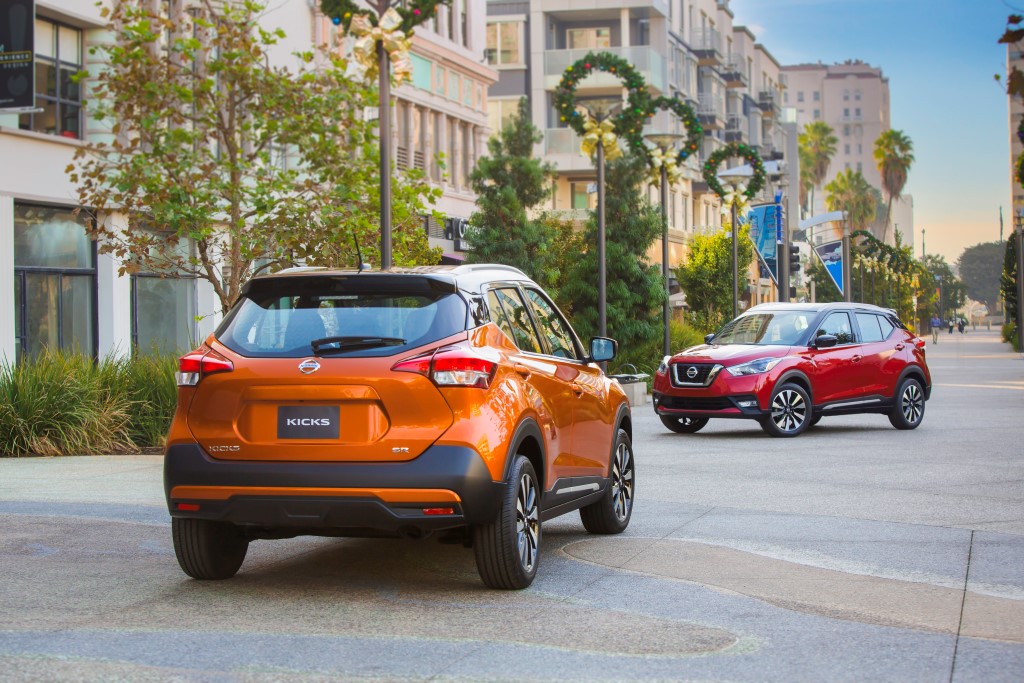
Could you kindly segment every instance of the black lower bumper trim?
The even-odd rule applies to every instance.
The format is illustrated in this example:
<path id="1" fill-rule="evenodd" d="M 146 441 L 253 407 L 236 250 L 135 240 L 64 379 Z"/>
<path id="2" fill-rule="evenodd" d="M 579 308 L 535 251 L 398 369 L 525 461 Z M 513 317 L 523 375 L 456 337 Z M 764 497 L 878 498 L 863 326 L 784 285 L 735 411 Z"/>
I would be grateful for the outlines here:
<path id="1" fill-rule="evenodd" d="M 448 446 L 434 446 L 413 460 L 394 463 L 326 463 L 267 461 L 230 461 L 211 458 L 198 444 L 176 444 L 167 449 L 164 464 L 165 495 L 172 516 L 222 520 L 262 526 L 334 530 L 349 529 L 354 533 L 341 535 L 375 535 L 373 531 L 401 535 L 413 528 L 428 532 L 468 524 L 489 522 L 496 516 L 504 485 L 494 481 L 482 459 L 473 449 Z M 423 515 L 423 505 L 389 504 L 373 498 L 319 497 L 236 496 L 225 501 L 188 501 L 199 504 L 199 511 L 179 511 L 169 493 L 177 486 L 337 488 L 443 489 L 455 492 L 461 498 L 452 515 Z M 422 501 L 433 506 L 443 505 L 432 501 Z"/>

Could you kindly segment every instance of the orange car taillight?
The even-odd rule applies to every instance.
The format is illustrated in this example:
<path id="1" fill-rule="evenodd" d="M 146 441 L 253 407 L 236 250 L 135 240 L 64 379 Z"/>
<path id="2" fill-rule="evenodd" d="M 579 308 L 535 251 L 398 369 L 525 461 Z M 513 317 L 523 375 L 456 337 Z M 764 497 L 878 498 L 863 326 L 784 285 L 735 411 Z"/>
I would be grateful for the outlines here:
<path id="1" fill-rule="evenodd" d="M 392 367 L 392 371 L 411 372 L 426 376 L 439 386 L 461 386 L 488 389 L 497 367 L 497 362 L 483 357 L 466 346 L 457 345 L 443 348 L 400 361 Z"/>
<path id="2" fill-rule="evenodd" d="M 179 370 L 176 374 L 177 386 L 196 386 L 202 377 L 210 374 L 233 371 L 233 363 L 222 355 L 204 345 L 179 359 Z"/>

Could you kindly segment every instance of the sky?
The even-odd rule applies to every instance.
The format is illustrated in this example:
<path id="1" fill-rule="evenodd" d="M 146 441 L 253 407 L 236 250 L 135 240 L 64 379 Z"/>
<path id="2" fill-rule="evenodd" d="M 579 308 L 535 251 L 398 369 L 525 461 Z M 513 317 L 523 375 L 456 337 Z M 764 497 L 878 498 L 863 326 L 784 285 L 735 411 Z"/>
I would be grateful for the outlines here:
<path id="1" fill-rule="evenodd" d="M 782 65 L 813 62 L 834 63 L 856 58 L 881 68 L 890 81 L 892 127 L 903 131 L 913 140 L 915 160 L 904 192 L 914 196 L 915 256 L 921 257 L 921 232 L 924 228 L 927 253 L 943 255 L 952 265 L 967 246 L 999 239 L 999 210 L 1002 205 L 1007 236 L 1011 233 L 1008 101 L 1004 90 L 992 77 L 1006 72 L 1006 46 L 996 43 L 1005 29 L 1009 13 L 1024 13 L 1024 0 L 731 0 L 735 25 L 746 25 Z"/>

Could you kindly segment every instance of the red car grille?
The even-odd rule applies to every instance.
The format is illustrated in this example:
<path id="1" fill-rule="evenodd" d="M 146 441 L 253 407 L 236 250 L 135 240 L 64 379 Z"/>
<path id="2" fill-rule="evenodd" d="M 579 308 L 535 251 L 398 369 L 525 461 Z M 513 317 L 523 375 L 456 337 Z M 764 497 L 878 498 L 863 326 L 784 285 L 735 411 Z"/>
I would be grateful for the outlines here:
<path id="1" fill-rule="evenodd" d="M 705 386 L 709 384 L 717 374 L 716 368 L 721 369 L 720 365 L 705 363 L 676 363 L 671 366 L 672 370 L 671 377 L 673 385 L 680 386 Z"/>

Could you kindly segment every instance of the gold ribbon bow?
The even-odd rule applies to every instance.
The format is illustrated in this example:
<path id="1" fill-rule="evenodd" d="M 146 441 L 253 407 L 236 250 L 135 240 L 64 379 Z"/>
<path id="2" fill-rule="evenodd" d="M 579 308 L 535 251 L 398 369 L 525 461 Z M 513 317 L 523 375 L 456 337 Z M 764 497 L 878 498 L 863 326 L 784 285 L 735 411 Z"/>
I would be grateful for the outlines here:
<path id="1" fill-rule="evenodd" d="M 603 147 L 606 160 L 612 161 L 623 155 L 617 143 L 617 136 L 613 131 L 615 126 L 610 120 L 606 119 L 599 124 L 593 117 L 586 115 L 583 126 L 585 131 L 581 144 L 581 152 L 591 158 L 595 155 L 599 142 Z"/>
<path id="2" fill-rule="evenodd" d="M 723 215 L 729 214 L 732 205 L 735 204 L 738 218 L 742 218 L 745 214 L 748 208 L 748 202 L 745 194 L 746 190 L 746 185 L 740 184 L 731 189 L 723 198 L 723 203 L 721 209 Z"/>
<path id="3" fill-rule="evenodd" d="M 398 28 L 402 23 L 402 18 L 395 8 L 389 8 L 381 17 L 377 26 L 373 26 L 367 14 L 356 14 L 351 20 L 349 32 L 357 38 L 353 50 L 356 67 L 356 78 L 372 80 L 377 76 L 379 67 L 376 50 L 377 43 L 381 42 L 389 55 L 392 67 L 392 84 L 397 87 L 405 80 L 411 79 L 412 65 L 409 53 L 412 43 L 409 37 Z"/>
<path id="4" fill-rule="evenodd" d="M 676 156 L 673 152 L 665 153 L 659 148 L 655 148 L 651 150 L 651 181 L 655 187 L 659 187 L 661 179 L 661 169 L 663 165 L 666 169 L 666 174 L 669 187 L 673 186 L 681 179 L 682 173 L 682 169 L 678 165 Z"/>

